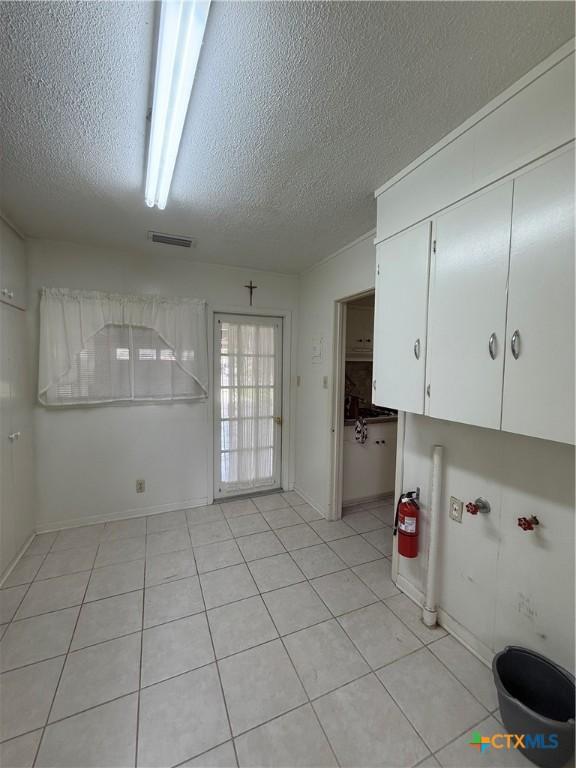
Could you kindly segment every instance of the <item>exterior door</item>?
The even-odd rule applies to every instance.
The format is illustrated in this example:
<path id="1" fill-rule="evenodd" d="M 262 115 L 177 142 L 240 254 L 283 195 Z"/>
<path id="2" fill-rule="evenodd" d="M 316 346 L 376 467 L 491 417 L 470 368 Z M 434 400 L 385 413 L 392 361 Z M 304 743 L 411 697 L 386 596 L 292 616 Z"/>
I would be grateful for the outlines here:
<path id="1" fill-rule="evenodd" d="M 512 202 L 512 181 L 498 186 L 450 209 L 438 217 L 436 224 L 436 252 L 433 256 L 430 289 L 430 325 L 427 378 L 430 388 L 427 415 L 434 417 L 496 429 L 500 429 L 504 354 L 507 290 Z"/>
<path id="2" fill-rule="evenodd" d="M 280 488 L 281 480 L 282 380 L 282 318 L 217 314 L 215 318 L 215 398 L 215 460 L 214 464 L 215 480 L 214 497 L 218 498 Z"/>
<path id="3" fill-rule="evenodd" d="M 373 384 L 373 402 L 377 405 L 415 413 L 423 413 L 427 334 L 427 312 L 431 224 L 427 221 L 377 245 L 377 266 L 374 327 Z"/>
<path id="4" fill-rule="evenodd" d="M 574 444 L 575 351 L 574 262 L 574 155 L 573 148 L 515 179 L 512 227 L 502 425 L 502 429 L 511 432 Z"/>

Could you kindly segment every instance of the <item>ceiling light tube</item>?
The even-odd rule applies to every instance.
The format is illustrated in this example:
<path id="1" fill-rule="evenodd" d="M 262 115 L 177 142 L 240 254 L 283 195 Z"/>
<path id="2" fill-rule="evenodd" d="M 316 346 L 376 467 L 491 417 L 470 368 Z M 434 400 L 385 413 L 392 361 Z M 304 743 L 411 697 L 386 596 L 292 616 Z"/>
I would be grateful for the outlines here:
<path id="1" fill-rule="evenodd" d="M 148 206 L 164 209 L 167 201 L 193 85 L 210 6 L 210 0 L 162 0 L 160 26 L 157 53 L 152 114 L 145 191 L 145 201 Z"/>

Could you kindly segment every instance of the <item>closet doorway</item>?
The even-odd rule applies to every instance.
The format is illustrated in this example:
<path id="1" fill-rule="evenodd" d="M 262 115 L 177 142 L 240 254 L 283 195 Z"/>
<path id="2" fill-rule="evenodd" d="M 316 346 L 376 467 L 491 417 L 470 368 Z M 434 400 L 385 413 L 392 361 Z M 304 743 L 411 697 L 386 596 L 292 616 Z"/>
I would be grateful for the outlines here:
<path id="1" fill-rule="evenodd" d="M 281 485 L 282 406 L 282 318 L 232 314 L 216 314 L 214 333 L 214 429 L 214 497 L 218 499 L 279 489 Z"/>
<path id="2" fill-rule="evenodd" d="M 336 302 L 336 351 L 334 363 L 333 465 L 331 495 L 331 519 L 340 519 L 345 513 L 386 504 L 394 493 L 396 460 L 397 411 L 378 406 L 372 402 L 374 378 L 373 369 L 375 293 L 371 291 Z"/>

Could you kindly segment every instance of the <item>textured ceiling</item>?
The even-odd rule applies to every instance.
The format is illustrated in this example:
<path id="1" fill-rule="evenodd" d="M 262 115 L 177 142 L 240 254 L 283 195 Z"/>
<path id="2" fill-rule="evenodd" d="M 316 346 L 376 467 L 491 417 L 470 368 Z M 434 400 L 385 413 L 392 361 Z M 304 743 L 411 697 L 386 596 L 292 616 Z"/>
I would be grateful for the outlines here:
<path id="1" fill-rule="evenodd" d="M 166 211 L 149 210 L 144 203 L 144 174 L 157 4 L 143 2 L 95 2 L 13 2 L 0 4 L 0 144 L 2 151 L 0 206 L 28 235 L 136 249 L 163 249 L 167 259 L 182 251 L 146 242 L 148 229 L 194 236 L 199 244 L 188 255 L 193 259 L 291 272 L 298 271 L 372 228 L 376 222 L 373 190 L 573 36 L 574 14 L 572 2 L 213 2 L 172 189 Z"/>

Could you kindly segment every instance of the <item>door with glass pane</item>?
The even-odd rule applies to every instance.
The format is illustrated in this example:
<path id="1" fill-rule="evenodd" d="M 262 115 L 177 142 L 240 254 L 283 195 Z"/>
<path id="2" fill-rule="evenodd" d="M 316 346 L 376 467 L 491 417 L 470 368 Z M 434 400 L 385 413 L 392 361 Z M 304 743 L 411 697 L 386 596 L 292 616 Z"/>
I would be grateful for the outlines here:
<path id="1" fill-rule="evenodd" d="M 279 488 L 281 483 L 282 373 L 282 318 L 217 314 L 215 318 L 215 377 L 215 457 L 214 468 L 215 480 L 214 497 L 219 498 Z"/>

